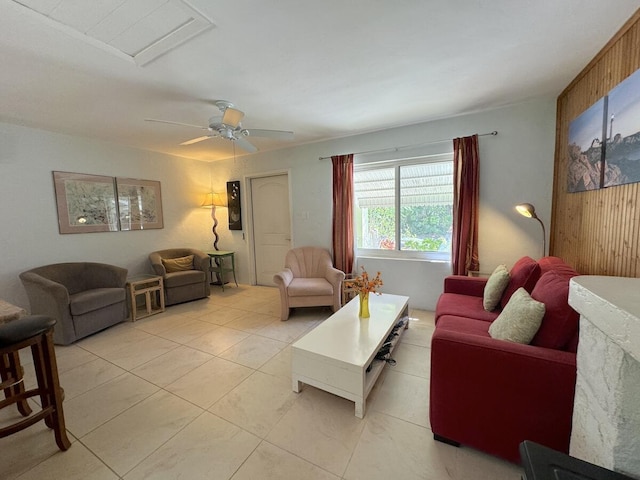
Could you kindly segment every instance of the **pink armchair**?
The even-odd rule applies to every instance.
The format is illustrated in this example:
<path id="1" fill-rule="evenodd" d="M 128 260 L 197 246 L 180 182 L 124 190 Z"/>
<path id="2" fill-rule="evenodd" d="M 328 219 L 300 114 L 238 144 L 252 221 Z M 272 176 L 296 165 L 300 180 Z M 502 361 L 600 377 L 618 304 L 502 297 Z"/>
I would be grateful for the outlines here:
<path id="1" fill-rule="evenodd" d="M 288 251 L 285 258 L 285 267 L 283 271 L 274 275 L 274 281 L 280 290 L 281 304 L 281 321 L 289 318 L 290 308 L 316 306 L 331 306 L 334 312 L 341 307 L 341 283 L 345 277 L 345 273 L 333 267 L 329 252 L 323 248 L 315 247 L 300 247 Z"/>

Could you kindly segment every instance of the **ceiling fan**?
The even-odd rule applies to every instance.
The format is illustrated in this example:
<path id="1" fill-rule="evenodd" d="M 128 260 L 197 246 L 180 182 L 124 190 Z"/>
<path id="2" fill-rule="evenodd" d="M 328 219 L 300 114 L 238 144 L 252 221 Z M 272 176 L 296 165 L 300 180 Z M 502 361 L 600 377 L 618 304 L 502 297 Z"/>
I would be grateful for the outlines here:
<path id="1" fill-rule="evenodd" d="M 247 129 L 243 127 L 241 121 L 244 116 L 244 112 L 236 109 L 233 103 L 223 100 L 217 100 L 213 102 L 221 112 L 223 116 L 215 115 L 210 118 L 207 127 L 158 119 L 144 119 L 149 121 L 196 128 L 209 131 L 208 134 L 191 139 L 181 143 L 183 146 L 197 143 L 211 138 L 220 137 L 235 142 L 239 147 L 248 152 L 252 153 L 259 150 L 246 138 L 250 136 L 265 137 L 286 140 L 293 140 L 293 132 L 288 131 L 257 129 Z"/>

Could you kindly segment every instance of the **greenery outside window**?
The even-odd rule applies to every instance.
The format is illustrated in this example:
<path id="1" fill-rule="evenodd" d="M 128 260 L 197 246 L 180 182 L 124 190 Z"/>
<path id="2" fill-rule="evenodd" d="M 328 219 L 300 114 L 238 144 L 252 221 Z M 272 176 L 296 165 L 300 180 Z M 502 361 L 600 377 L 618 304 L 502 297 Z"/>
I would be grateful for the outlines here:
<path id="1" fill-rule="evenodd" d="M 407 257 L 449 261 L 451 254 L 453 199 L 453 161 L 451 153 L 440 155 L 382 162 L 374 164 L 362 164 L 354 166 L 354 230 L 357 256 Z"/>

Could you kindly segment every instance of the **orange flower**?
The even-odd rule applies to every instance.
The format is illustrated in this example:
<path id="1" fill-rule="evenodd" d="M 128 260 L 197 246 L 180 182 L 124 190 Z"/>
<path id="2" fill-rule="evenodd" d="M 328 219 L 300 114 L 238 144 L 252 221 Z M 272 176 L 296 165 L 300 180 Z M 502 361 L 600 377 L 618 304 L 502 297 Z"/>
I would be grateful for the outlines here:
<path id="1" fill-rule="evenodd" d="M 372 293 L 380 294 L 380 292 L 377 292 L 377 288 L 383 285 L 383 282 L 380 277 L 381 273 L 377 271 L 377 275 L 374 279 L 370 279 L 368 274 L 364 267 L 365 266 L 361 266 L 362 274 L 356 277 L 353 282 L 355 289 L 358 293 Z"/>

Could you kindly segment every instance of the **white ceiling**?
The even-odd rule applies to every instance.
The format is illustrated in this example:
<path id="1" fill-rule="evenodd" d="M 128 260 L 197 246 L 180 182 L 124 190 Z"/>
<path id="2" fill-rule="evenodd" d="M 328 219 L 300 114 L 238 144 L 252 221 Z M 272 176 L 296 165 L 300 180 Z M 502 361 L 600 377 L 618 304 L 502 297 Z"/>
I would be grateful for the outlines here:
<path id="1" fill-rule="evenodd" d="M 139 148 L 204 160 L 227 158 L 233 154 L 230 141 L 218 138 L 183 147 L 178 144 L 204 133 L 195 128 L 148 122 L 145 117 L 205 126 L 210 117 L 219 113 L 212 100 L 227 99 L 245 112 L 244 127 L 295 131 L 295 141 L 283 143 L 272 139 L 249 138 L 262 150 L 379 130 L 493 108 L 543 96 L 558 95 L 640 6 L 640 0 L 397 0 L 393 1 L 371 0 L 235 0 L 0 0 L 0 121 L 95 138 Z M 153 51 L 143 48 L 164 35 L 162 31 L 173 32 L 174 43 L 157 41 Z M 169 50 L 155 59 L 159 51 Z"/>

